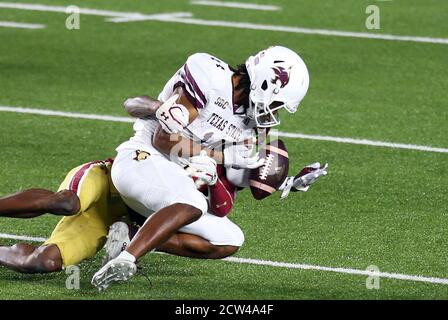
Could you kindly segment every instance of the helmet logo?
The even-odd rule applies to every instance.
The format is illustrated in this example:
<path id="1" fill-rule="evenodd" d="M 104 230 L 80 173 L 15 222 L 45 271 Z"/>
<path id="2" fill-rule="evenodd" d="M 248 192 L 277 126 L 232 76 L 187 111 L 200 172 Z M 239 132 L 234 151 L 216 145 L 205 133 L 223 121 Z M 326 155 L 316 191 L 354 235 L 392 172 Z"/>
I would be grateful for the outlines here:
<path id="1" fill-rule="evenodd" d="M 289 77 L 289 72 L 282 67 L 278 66 L 279 67 L 273 67 L 272 69 L 274 70 L 275 76 L 271 81 L 272 84 L 274 84 L 278 81 L 276 80 L 280 80 L 281 84 L 281 86 L 279 87 L 283 88 L 289 83 L 290 75 Z"/>

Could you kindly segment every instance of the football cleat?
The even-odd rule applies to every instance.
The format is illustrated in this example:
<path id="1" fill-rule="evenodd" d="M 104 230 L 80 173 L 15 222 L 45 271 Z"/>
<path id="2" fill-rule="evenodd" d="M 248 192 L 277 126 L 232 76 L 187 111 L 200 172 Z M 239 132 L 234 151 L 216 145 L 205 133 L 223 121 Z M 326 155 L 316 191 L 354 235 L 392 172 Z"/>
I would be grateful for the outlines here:
<path id="1" fill-rule="evenodd" d="M 104 265 L 111 260 L 116 258 L 121 252 L 125 250 L 127 246 L 130 242 L 129 233 L 129 228 L 127 224 L 123 222 L 120 221 L 113 223 L 109 230 L 108 236 L 107 237 L 107 241 L 105 245 L 105 250 L 106 252 L 103 261 L 102 265 Z"/>
<path id="2" fill-rule="evenodd" d="M 120 259 L 113 259 L 107 263 L 96 273 L 94 275 L 91 281 L 91 284 L 96 287 L 100 292 L 108 288 L 112 283 L 117 282 L 121 282 L 129 280 L 133 276 L 134 276 L 137 270 L 136 264 L 128 260 Z"/>

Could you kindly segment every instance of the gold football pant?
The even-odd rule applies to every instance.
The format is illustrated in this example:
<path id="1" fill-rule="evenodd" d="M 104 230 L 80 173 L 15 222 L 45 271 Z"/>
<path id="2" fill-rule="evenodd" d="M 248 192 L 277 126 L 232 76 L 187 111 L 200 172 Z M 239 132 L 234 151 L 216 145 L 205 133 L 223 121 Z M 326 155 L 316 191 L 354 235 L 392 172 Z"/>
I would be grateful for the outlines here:
<path id="1" fill-rule="evenodd" d="M 63 190 L 71 190 L 77 194 L 80 200 L 80 211 L 75 215 L 62 218 L 44 245 L 55 244 L 60 250 L 64 267 L 75 265 L 86 259 L 93 257 L 104 245 L 110 226 L 121 217 L 127 215 L 127 210 L 118 193 L 111 181 L 110 172 L 112 165 L 111 159 L 104 161 L 93 161 L 77 167 L 70 171 L 60 186 L 58 191 Z"/>

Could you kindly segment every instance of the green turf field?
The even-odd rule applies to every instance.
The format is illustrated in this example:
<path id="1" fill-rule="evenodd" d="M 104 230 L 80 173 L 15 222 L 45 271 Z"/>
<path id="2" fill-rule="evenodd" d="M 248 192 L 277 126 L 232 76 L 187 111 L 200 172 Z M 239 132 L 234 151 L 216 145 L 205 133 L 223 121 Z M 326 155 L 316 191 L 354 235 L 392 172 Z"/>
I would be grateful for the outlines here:
<path id="1" fill-rule="evenodd" d="M 209 52 L 234 65 L 243 62 L 246 57 L 272 44 L 284 45 L 298 52 L 308 65 L 311 77 L 310 90 L 296 116 L 284 117 L 280 130 L 288 132 L 372 140 L 448 148 L 448 44 L 382 40 L 206 26 L 160 21 L 107 22 L 105 16 L 81 15 L 80 30 L 66 30 L 66 13 L 1 8 L 0 20 L 32 24 L 45 24 L 46 28 L 33 30 L 0 27 L 0 106 L 35 108 L 106 115 L 126 116 L 121 106 L 126 97 L 144 94 L 156 96 L 164 84 L 192 52 Z M 329 174 L 306 193 L 294 194 L 281 203 L 278 194 L 258 203 L 247 190 L 240 193 L 231 219 L 243 228 L 247 241 L 236 257 L 289 263 L 362 270 L 373 264 L 383 272 L 448 279 L 448 153 L 443 153 L 289 138 L 285 138 L 294 171 L 314 161 L 330 162 Z M 150 280 L 138 276 L 101 294 L 90 285 L 90 278 L 100 265 L 101 257 L 81 264 L 81 290 L 68 290 L 65 285 L 67 274 L 23 275 L 0 268 L 0 299 L 448 299 L 448 284 L 381 278 L 379 289 L 367 289 L 365 275 L 237 263 L 229 261 L 201 261 L 151 253 L 142 260 L 144 272 Z M 257 24 L 448 39 L 448 1 L 396 0 L 388 2 L 349 0 L 294 1 L 244 0 L 260 4 L 274 4 L 283 8 L 279 11 L 258 11 L 191 5 L 189 0 L 128 1 L 72 0 L 21 0 L 21 2 L 63 7 L 74 4 L 84 8 L 148 14 L 180 12 L 191 12 L 196 19 L 243 22 Z M 0 196 L 31 187 L 56 189 L 69 169 L 87 161 L 113 156 L 115 147 L 132 135 L 132 124 L 6 112 L 0 112 Z M 0 234 L 48 237 L 59 218 L 45 216 L 32 220 L 0 219 Z M 366 6 L 376 4 L 381 9 L 381 30 L 370 31 L 365 28 Z M 16 241 L 0 238 L 0 245 L 12 245 Z"/>

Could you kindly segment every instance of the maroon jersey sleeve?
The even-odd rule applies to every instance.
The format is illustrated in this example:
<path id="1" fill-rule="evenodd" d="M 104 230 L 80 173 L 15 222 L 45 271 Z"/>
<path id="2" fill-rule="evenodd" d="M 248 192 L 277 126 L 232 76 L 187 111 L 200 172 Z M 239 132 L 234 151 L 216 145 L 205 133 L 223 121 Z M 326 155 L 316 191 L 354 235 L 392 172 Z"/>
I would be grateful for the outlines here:
<path id="1" fill-rule="evenodd" d="M 236 197 L 237 189 L 235 186 L 228 181 L 225 175 L 225 169 L 221 166 L 217 167 L 218 176 L 218 180 L 214 186 L 209 187 L 210 197 L 210 212 L 217 216 L 223 217 L 229 214 L 233 207 L 233 204 Z"/>

